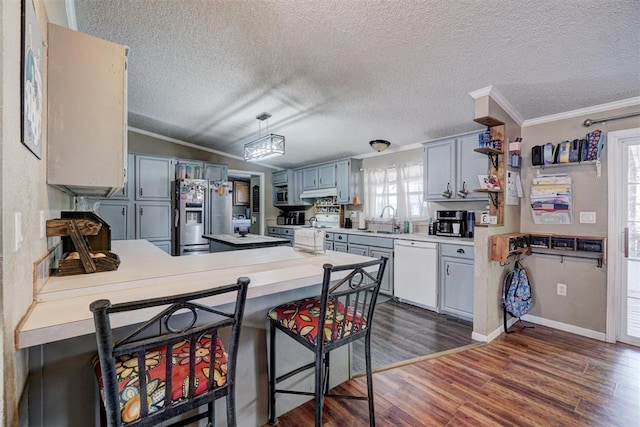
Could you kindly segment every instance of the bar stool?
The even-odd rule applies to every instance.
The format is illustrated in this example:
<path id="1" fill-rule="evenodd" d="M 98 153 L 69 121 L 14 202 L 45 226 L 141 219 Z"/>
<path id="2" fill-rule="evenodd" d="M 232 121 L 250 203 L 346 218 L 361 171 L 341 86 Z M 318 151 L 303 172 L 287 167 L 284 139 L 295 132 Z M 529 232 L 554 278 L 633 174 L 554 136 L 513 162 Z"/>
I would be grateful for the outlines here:
<path id="1" fill-rule="evenodd" d="M 241 276 L 234 284 L 205 291 L 111 305 L 109 300 L 97 300 L 89 305 L 94 317 L 98 354 L 93 363 L 103 403 L 101 421 L 109 426 L 146 426 L 158 424 L 204 405 L 208 406 L 207 410 L 170 425 L 187 425 L 201 418 L 208 418 L 209 426 L 215 426 L 215 400 L 226 395 L 227 426 L 236 426 L 235 391 L 235 374 L 239 339 L 249 279 Z M 143 311 L 148 320 L 114 341 L 117 331 L 112 330 L 111 317 L 117 313 Z M 235 302 L 228 310 L 209 307 L 206 302 L 229 293 L 232 298 L 235 292 Z M 230 330 L 227 353 L 219 334 L 222 329 Z"/>
<path id="2" fill-rule="evenodd" d="M 295 301 L 281 305 L 269 311 L 268 316 L 270 321 L 269 380 L 269 423 L 273 425 L 277 424 L 276 407 L 276 393 L 282 393 L 315 396 L 315 426 L 320 427 L 322 423 L 322 410 L 325 397 L 368 400 L 370 426 L 375 426 L 375 416 L 370 347 L 372 321 L 377 298 L 387 261 L 386 257 L 375 260 L 356 264 L 336 266 L 325 264 L 321 296 Z M 329 393 L 330 352 L 358 339 L 365 339 L 366 376 L 367 380 L 367 396 L 342 395 Z M 276 375 L 276 333 L 278 329 L 315 354 L 315 361 L 306 365 L 280 375 Z M 315 385 L 314 392 L 308 392 L 275 388 L 276 384 L 310 369 L 315 369 Z"/>

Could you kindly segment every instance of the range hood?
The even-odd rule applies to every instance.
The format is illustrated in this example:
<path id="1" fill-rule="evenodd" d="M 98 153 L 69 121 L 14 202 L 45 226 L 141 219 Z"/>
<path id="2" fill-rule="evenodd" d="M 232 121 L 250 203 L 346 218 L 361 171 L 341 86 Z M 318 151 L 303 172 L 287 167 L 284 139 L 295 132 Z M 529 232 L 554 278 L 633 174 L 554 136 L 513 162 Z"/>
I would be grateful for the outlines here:
<path id="1" fill-rule="evenodd" d="M 337 196 L 337 188 L 328 188 L 324 189 L 303 191 L 300 195 L 300 198 L 304 199 L 315 198 L 321 198 L 326 197 Z"/>

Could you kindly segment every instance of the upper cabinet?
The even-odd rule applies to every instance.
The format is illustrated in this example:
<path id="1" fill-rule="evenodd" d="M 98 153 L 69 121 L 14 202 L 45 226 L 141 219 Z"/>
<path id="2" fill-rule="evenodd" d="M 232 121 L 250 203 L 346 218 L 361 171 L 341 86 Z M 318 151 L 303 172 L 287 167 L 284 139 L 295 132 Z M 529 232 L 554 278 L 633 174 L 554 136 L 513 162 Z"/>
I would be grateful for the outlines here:
<path id="1" fill-rule="evenodd" d="M 172 158 L 154 156 L 136 155 L 136 164 L 135 177 L 136 181 L 135 200 L 142 200 L 171 201 L 171 183 L 173 179 L 175 162 Z"/>
<path id="2" fill-rule="evenodd" d="M 336 163 L 327 164 L 318 166 L 318 188 L 336 188 Z"/>
<path id="3" fill-rule="evenodd" d="M 360 204 L 360 200 L 362 196 L 363 187 L 362 182 L 362 160 L 354 159 L 345 159 L 336 162 L 336 176 L 337 202 L 340 204 Z"/>
<path id="4" fill-rule="evenodd" d="M 204 164 L 204 170 L 203 179 L 216 181 L 225 180 L 228 178 L 228 166 L 225 164 L 210 163 L 206 162 Z"/>
<path id="5" fill-rule="evenodd" d="M 302 187 L 303 191 L 313 190 L 318 189 L 318 166 L 309 167 L 302 169 Z"/>
<path id="6" fill-rule="evenodd" d="M 456 138 L 452 138 L 424 144 L 424 156 L 425 178 L 424 187 L 426 200 L 437 201 L 444 201 L 453 200 L 457 201 L 486 199 L 486 195 L 472 192 L 478 185 L 478 175 L 483 175 L 487 173 L 487 157 L 473 150 L 478 146 L 478 132 Z"/>
<path id="7" fill-rule="evenodd" d="M 47 183 L 71 194 L 100 197 L 107 197 L 115 194 L 123 187 L 127 179 L 127 72 L 126 47 L 59 26 L 48 24 L 48 124 Z"/>

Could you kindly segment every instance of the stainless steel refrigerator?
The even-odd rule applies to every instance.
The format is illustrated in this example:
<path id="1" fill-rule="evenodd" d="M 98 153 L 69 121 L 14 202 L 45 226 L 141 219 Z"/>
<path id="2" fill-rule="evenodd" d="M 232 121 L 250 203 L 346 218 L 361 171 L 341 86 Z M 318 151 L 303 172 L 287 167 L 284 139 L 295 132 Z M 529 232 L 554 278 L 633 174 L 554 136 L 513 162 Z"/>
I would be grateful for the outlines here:
<path id="1" fill-rule="evenodd" d="M 230 182 L 224 181 L 212 181 L 193 179 L 180 179 L 175 181 L 174 202 L 174 230 L 173 255 L 195 255 L 209 252 L 209 242 L 201 236 L 204 234 L 227 234 L 232 232 L 231 220 L 232 216 L 232 186 Z"/>

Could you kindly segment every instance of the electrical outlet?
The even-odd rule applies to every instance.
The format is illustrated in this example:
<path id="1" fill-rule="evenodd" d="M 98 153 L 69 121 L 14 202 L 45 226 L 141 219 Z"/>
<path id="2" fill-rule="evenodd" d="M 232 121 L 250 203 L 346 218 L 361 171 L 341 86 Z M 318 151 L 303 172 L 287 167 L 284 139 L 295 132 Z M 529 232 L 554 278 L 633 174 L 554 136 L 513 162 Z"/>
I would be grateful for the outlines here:
<path id="1" fill-rule="evenodd" d="M 557 295 L 562 296 L 567 296 L 567 285 L 562 283 L 557 283 Z"/>

